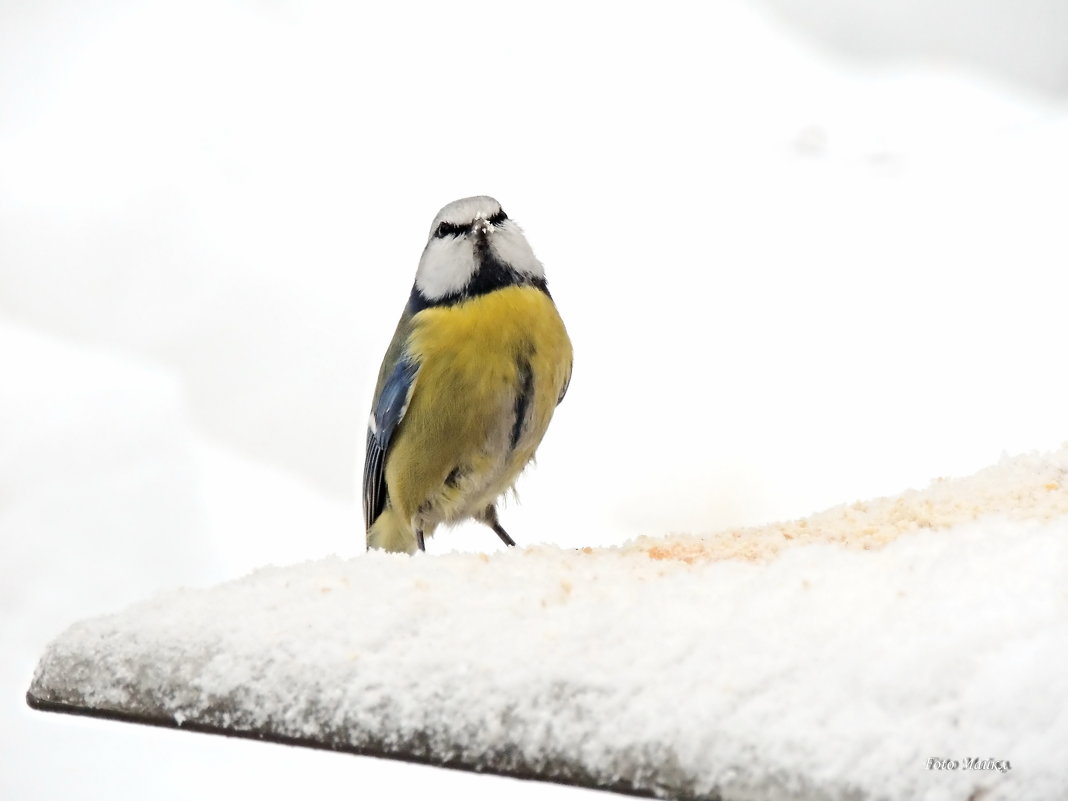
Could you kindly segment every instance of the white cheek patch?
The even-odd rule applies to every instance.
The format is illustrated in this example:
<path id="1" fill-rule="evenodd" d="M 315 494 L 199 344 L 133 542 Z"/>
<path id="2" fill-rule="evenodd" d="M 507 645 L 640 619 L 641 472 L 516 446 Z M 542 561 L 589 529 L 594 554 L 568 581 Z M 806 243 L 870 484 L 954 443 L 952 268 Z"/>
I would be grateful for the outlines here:
<path id="1" fill-rule="evenodd" d="M 476 268 L 474 249 L 470 241 L 463 237 L 447 237 L 442 239 L 434 238 L 429 242 L 421 258 L 415 281 L 417 289 L 426 297 L 432 300 L 460 292 L 469 283 Z"/>
<path id="2" fill-rule="evenodd" d="M 536 257 L 531 248 L 518 226 L 513 222 L 508 220 L 489 237 L 491 248 L 498 259 L 518 271 L 537 278 L 545 278 L 544 267 Z"/>

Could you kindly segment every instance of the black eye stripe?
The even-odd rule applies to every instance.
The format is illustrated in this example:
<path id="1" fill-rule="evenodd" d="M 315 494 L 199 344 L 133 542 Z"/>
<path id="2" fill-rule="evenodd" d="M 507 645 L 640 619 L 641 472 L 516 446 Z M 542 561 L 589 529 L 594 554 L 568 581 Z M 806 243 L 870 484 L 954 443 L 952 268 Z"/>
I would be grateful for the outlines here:
<path id="1" fill-rule="evenodd" d="M 435 237 L 439 238 L 443 238 L 447 236 L 454 236 L 462 234 L 466 231 L 466 226 L 445 222 L 440 223 L 435 231 Z"/>
<path id="2" fill-rule="evenodd" d="M 470 224 L 464 225 L 447 222 L 442 222 L 436 228 L 434 234 L 435 238 L 443 238 L 447 236 L 458 236 L 466 233 Z M 486 221 L 495 226 L 499 225 L 508 219 L 507 215 L 502 209 L 486 219 Z"/>

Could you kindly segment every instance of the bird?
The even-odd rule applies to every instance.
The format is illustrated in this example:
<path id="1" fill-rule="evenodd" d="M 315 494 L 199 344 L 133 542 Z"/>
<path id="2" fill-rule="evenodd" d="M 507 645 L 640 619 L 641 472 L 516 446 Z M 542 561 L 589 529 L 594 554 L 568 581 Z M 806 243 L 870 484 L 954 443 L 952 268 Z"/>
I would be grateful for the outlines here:
<path id="1" fill-rule="evenodd" d="M 473 519 L 491 528 L 508 547 L 516 544 L 499 521 L 497 505 L 533 457 L 570 382 L 573 362 L 572 344 L 546 282 L 544 269 L 521 230 L 492 196 L 475 196 L 450 202 L 436 214 L 416 272 L 413 288 L 380 367 L 368 425 L 363 481 L 363 502 L 367 548 L 412 554 L 421 551 L 438 526 Z"/>

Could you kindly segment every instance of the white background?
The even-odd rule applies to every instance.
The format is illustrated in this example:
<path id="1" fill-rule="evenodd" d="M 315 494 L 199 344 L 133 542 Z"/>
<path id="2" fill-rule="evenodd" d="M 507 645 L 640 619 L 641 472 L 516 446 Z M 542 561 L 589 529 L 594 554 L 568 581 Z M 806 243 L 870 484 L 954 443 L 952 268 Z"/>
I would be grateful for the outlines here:
<path id="1" fill-rule="evenodd" d="M 258 566 L 362 550 L 355 489 L 373 377 L 407 295 L 432 215 L 448 200 L 491 193 L 526 230 L 576 345 L 571 390 L 504 520 L 519 543 L 614 544 L 632 536 L 757 524 L 978 469 L 1007 452 L 1057 447 L 1066 437 L 1062 274 L 1067 266 L 1068 16 L 1059 2 L 851 2 L 569 5 L 191 2 L 0 4 L 0 542 L 0 796 L 14 798 L 291 796 L 323 792 L 562 797 L 583 792 L 330 754 L 42 715 L 25 709 L 21 699 L 42 646 L 73 619 L 122 607 L 162 588 L 234 578 Z M 429 550 L 497 548 L 485 528 L 439 532 Z"/>

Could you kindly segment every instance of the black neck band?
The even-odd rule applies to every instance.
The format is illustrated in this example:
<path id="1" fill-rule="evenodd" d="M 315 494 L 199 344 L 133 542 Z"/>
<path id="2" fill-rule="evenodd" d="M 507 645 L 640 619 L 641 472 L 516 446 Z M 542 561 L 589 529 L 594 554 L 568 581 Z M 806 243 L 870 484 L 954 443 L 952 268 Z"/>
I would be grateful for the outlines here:
<path id="1" fill-rule="evenodd" d="M 433 300 L 428 299 L 414 284 L 408 304 L 409 309 L 413 314 L 426 308 L 456 305 L 470 299 L 510 286 L 530 286 L 550 295 L 545 279 L 523 274 L 498 259 L 483 241 L 476 245 L 476 255 L 479 265 L 468 284 L 458 291 Z"/>

